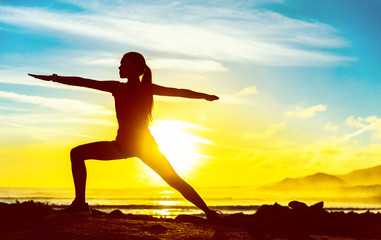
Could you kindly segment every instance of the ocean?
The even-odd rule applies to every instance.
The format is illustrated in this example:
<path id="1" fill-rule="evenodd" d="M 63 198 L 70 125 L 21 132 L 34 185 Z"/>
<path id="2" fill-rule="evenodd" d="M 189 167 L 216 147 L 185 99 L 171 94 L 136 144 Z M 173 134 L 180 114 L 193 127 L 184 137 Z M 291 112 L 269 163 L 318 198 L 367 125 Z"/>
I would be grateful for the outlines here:
<path id="1" fill-rule="evenodd" d="M 163 187 L 149 187 L 145 188 L 111 189 L 87 189 L 87 201 L 93 209 L 109 212 L 118 209 L 127 214 L 139 214 L 150 215 L 160 218 L 174 218 L 181 214 L 185 214 L 199 216 L 203 216 L 202 211 L 195 207 L 171 188 Z M 255 213 L 260 206 L 264 204 L 273 204 L 276 202 L 282 205 L 286 205 L 293 200 L 303 201 L 309 206 L 322 200 L 318 198 L 296 199 L 276 195 L 268 196 L 261 196 L 260 193 L 251 187 L 210 187 L 197 189 L 209 207 L 216 210 L 220 210 L 224 214 L 231 214 L 238 213 L 251 214 Z M 74 189 L 54 188 L 10 188 L 0 187 L 0 202 L 11 203 L 27 201 L 31 200 L 46 203 L 57 209 L 62 208 L 70 204 L 74 196 Z M 381 204 L 368 202 L 354 201 L 343 201 L 346 199 L 330 199 L 324 201 L 325 208 L 329 211 L 381 212 Z"/>

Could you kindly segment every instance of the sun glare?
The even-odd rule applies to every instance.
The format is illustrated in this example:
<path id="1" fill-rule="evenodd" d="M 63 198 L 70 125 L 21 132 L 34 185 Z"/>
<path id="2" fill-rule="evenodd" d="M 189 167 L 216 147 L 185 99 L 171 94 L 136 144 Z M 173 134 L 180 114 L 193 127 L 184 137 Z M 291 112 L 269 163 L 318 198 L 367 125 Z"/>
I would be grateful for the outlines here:
<path id="1" fill-rule="evenodd" d="M 210 141 L 196 136 L 189 133 L 188 130 L 195 126 L 189 123 L 180 121 L 160 120 L 155 120 L 155 124 L 149 128 L 151 132 L 157 142 L 159 146 L 160 151 L 167 157 L 171 164 L 178 173 L 184 174 L 188 173 L 192 170 L 195 165 L 200 163 L 198 160 L 201 158 L 205 158 L 209 157 L 198 153 L 197 147 L 197 143 L 211 143 Z"/>

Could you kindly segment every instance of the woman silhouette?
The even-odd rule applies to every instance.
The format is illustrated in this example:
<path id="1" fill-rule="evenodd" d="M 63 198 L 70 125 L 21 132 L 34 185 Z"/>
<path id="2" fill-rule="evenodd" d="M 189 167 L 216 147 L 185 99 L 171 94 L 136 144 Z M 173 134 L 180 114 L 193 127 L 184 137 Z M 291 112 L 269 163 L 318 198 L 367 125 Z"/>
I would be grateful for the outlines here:
<path id="1" fill-rule="evenodd" d="M 164 87 L 152 83 L 152 76 L 150 68 L 147 66 L 144 58 L 140 53 L 134 52 L 128 52 L 122 57 L 119 68 L 119 72 L 120 78 L 126 78 L 129 80 L 124 83 L 117 81 L 100 81 L 78 77 L 71 77 L 59 76 L 55 74 L 51 75 L 40 75 L 28 74 L 32 77 L 43 80 L 56 82 L 69 85 L 85 87 L 108 92 L 112 94 L 115 100 L 116 115 L 119 127 L 115 141 L 103 141 L 90 143 L 78 146 L 72 149 L 70 153 L 73 179 L 75 187 L 75 193 L 76 197 L 70 206 L 62 211 L 71 214 L 89 214 L 90 210 L 88 205 L 85 200 L 85 192 L 87 173 L 84 161 L 88 159 L 105 160 L 110 160 L 134 157 L 138 157 L 172 187 L 179 191 L 186 199 L 205 212 L 208 219 L 218 217 L 217 213 L 209 208 L 195 190 L 180 177 L 175 171 L 165 156 L 160 152 L 156 143 L 149 130 L 148 125 L 152 117 L 153 95 L 169 96 L 189 98 L 204 99 L 210 101 L 219 99 L 217 96 L 196 92 L 189 90 Z M 143 74 L 142 81 L 139 80 Z"/>

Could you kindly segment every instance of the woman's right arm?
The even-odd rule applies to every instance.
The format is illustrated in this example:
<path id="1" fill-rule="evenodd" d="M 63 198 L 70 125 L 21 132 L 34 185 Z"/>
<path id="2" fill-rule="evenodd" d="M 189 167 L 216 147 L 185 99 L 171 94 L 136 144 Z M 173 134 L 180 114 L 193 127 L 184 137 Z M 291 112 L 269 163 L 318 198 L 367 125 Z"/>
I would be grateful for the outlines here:
<path id="1" fill-rule="evenodd" d="M 59 76 L 55 74 L 51 75 L 42 75 L 28 74 L 29 76 L 46 81 L 50 81 L 57 82 L 63 84 L 83 87 L 95 89 L 103 91 L 107 91 L 110 92 L 112 87 L 112 83 L 117 82 L 115 81 L 101 81 L 90 79 L 83 78 L 79 77 L 65 76 Z"/>

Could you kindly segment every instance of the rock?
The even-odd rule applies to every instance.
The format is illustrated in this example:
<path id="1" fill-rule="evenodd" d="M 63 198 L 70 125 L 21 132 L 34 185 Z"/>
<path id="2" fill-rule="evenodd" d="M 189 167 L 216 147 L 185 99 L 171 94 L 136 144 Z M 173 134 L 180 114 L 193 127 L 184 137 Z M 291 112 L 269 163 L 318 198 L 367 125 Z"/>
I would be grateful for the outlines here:
<path id="1" fill-rule="evenodd" d="M 315 204 L 310 206 L 309 208 L 312 210 L 323 210 L 324 202 L 322 201 L 320 202 L 319 202 Z"/>
<path id="2" fill-rule="evenodd" d="M 256 216 L 256 217 L 268 219 L 266 218 L 272 218 L 272 216 L 275 216 L 284 214 L 290 210 L 288 207 L 279 205 L 280 204 L 276 203 L 273 205 L 262 205 L 257 211 L 254 215 Z"/>
<path id="3" fill-rule="evenodd" d="M 352 212 L 347 213 L 341 212 L 328 212 L 323 209 L 324 203 L 319 202 L 309 207 L 304 203 L 296 201 L 289 202 L 290 208 L 281 206 L 279 204 L 269 205 L 264 205 L 254 214 L 250 216 L 250 220 L 247 225 L 247 229 L 250 235 L 254 238 L 259 237 L 263 238 L 271 236 L 271 238 L 304 239 L 308 239 L 310 235 L 345 236 L 352 237 L 356 239 L 361 238 L 373 238 L 378 239 L 381 234 L 381 214 L 367 212 L 360 214 Z"/>
<path id="4" fill-rule="evenodd" d="M 123 218 L 126 216 L 118 209 L 116 210 L 114 210 L 108 214 L 110 217 L 117 218 Z"/>
<path id="5" fill-rule="evenodd" d="M 291 208 L 295 210 L 304 210 L 308 209 L 308 208 L 307 204 L 306 204 L 302 202 L 296 201 L 292 201 L 287 205 Z"/>
<path id="6" fill-rule="evenodd" d="M 94 209 L 91 209 L 91 212 L 93 216 L 100 216 L 107 215 L 107 213 L 105 212 Z"/>

